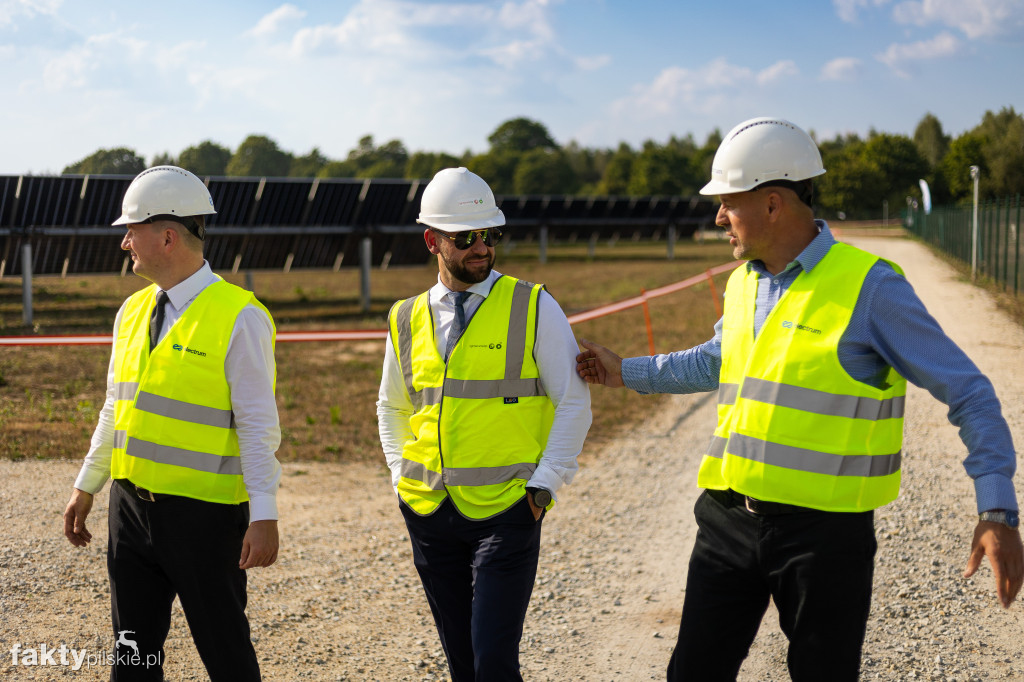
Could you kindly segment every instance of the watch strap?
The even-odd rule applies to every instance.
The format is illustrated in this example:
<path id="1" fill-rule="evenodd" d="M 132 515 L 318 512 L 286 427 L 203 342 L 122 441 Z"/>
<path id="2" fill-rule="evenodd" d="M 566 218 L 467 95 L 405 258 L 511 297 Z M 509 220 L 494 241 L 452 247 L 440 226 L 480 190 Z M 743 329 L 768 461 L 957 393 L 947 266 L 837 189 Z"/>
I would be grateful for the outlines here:
<path id="1" fill-rule="evenodd" d="M 992 510 L 980 513 L 978 520 L 999 523 L 1005 525 L 1011 528 L 1017 528 L 1019 525 L 1019 517 L 1017 512 L 1012 510 Z"/>

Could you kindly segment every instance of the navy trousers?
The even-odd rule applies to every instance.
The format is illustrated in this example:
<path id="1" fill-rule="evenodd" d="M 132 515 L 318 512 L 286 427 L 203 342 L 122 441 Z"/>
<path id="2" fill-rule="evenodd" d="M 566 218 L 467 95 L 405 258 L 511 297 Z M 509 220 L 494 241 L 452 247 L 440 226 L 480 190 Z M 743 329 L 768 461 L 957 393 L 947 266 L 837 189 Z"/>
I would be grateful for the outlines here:
<path id="1" fill-rule="evenodd" d="M 212 682 L 260 680 L 258 661 L 250 639 L 250 626 L 244 612 L 247 600 L 245 571 L 238 568 L 242 542 L 249 520 L 248 504 L 232 505 L 211 503 L 184 497 L 169 496 L 154 502 L 144 501 L 115 482 L 111 482 L 107 560 L 111 590 L 113 633 L 118 638 L 110 679 L 118 681 L 162 680 L 163 645 L 170 626 L 172 601 L 178 595 L 199 654 Z"/>
<path id="2" fill-rule="evenodd" d="M 668 681 L 713 682 L 735 680 L 771 598 L 779 611 L 781 628 L 789 640 L 787 663 L 793 682 L 828 680 L 834 682 L 857 681 L 871 598 L 874 557 L 877 546 L 873 524 L 873 512 L 839 513 L 809 510 L 793 514 L 757 515 L 715 491 L 704 491 L 694 507 L 699 530 L 691 556 L 678 640 L 668 670 Z"/>
<path id="3" fill-rule="evenodd" d="M 520 681 L 519 648 L 525 618 L 536 575 L 540 548 L 541 521 L 535 520 L 525 497 L 505 512 L 489 519 L 478 521 L 463 517 L 448 498 L 429 516 L 416 515 L 405 503 L 399 503 L 409 531 L 414 558 L 449 666 L 452 682 L 489 682 Z"/>

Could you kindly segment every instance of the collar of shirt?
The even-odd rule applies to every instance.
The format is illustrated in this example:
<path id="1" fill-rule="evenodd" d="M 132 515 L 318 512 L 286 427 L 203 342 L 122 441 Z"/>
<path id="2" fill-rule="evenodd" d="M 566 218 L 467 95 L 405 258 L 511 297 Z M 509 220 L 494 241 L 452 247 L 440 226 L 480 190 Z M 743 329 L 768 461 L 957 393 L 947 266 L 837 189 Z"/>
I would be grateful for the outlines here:
<path id="1" fill-rule="evenodd" d="M 454 303 L 449 295 L 453 292 L 442 283 L 439 276 L 437 284 L 430 288 L 428 296 L 430 308 L 433 312 L 435 337 L 435 341 L 439 353 L 444 356 L 448 331 L 455 316 Z M 467 298 L 464 303 L 467 324 L 490 292 L 496 280 L 502 275 L 493 268 L 488 278 L 481 282 L 474 284 L 467 289 L 472 295 Z"/>
<path id="2" fill-rule="evenodd" d="M 453 312 L 454 308 L 450 295 L 453 291 L 443 284 L 439 275 L 438 282 L 429 290 L 429 302 L 431 307 L 445 309 L 449 312 Z M 467 291 L 480 297 L 472 296 L 467 299 L 465 306 L 475 308 L 480 300 L 487 297 L 495 282 L 502 274 L 493 269 L 488 277 L 483 281 L 470 286 Z"/>
<path id="3" fill-rule="evenodd" d="M 825 256 L 829 250 L 836 241 L 825 220 L 816 219 L 815 223 L 819 229 L 819 233 L 794 260 L 787 265 L 782 274 L 788 273 L 795 268 L 799 268 L 803 271 L 811 271 Z M 748 272 L 752 269 L 762 277 L 774 277 L 765 267 L 762 261 L 755 260 L 747 263 Z"/>
<path id="4" fill-rule="evenodd" d="M 212 271 L 208 262 L 204 260 L 203 266 L 192 275 L 173 287 L 166 291 L 170 302 L 176 312 L 182 312 L 206 287 L 215 282 L 218 278 Z"/>

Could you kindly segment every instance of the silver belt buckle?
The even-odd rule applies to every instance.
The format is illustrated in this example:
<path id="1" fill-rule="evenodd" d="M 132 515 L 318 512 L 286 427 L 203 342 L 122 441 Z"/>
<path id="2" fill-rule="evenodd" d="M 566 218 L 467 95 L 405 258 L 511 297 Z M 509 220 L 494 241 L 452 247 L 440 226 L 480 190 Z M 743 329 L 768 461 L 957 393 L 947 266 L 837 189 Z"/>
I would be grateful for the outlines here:
<path id="1" fill-rule="evenodd" d="M 752 513 L 756 514 L 757 513 L 751 506 L 751 497 L 744 495 L 745 506 L 746 510 Z"/>

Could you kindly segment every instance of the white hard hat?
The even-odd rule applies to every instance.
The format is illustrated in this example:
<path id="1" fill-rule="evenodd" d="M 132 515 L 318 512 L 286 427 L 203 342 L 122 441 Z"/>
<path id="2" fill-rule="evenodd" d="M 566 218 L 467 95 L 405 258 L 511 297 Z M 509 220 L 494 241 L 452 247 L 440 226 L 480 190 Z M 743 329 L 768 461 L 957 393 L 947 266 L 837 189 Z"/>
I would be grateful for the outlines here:
<path id="1" fill-rule="evenodd" d="M 140 173 L 129 186 L 123 199 L 121 216 L 112 225 L 120 225 L 140 223 L 157 216 L 167 215 L 182 218 L 194 216 L 215 214 L 212 197 L 203 182 L 191 172 L 174 166 L 156 166 Z"/>
<path id="2" fill-rule="evenodd" d="M 464 167 L 442 169 L 437 173 L 424 190 L 421 201 L 421 207 L 417 222 L 447 232 L 459 232 L 505 225 L 505 219 L 501 210 L 497 208 L 493 193 L 484 180 Z"/>
<path id="3" fill-rule="evenodd" d="M 699 191 L 704 195 L 720 195 L 748 191 L 765 182 L 782 180 L 796 182 L 821 175 L 826 172 L 817 146 L 807 133 L 791 122 L 779 118 L 761 117 L 744 121 L 731 130 L 722 141 L 713 160 L 711 181 Z"/>

